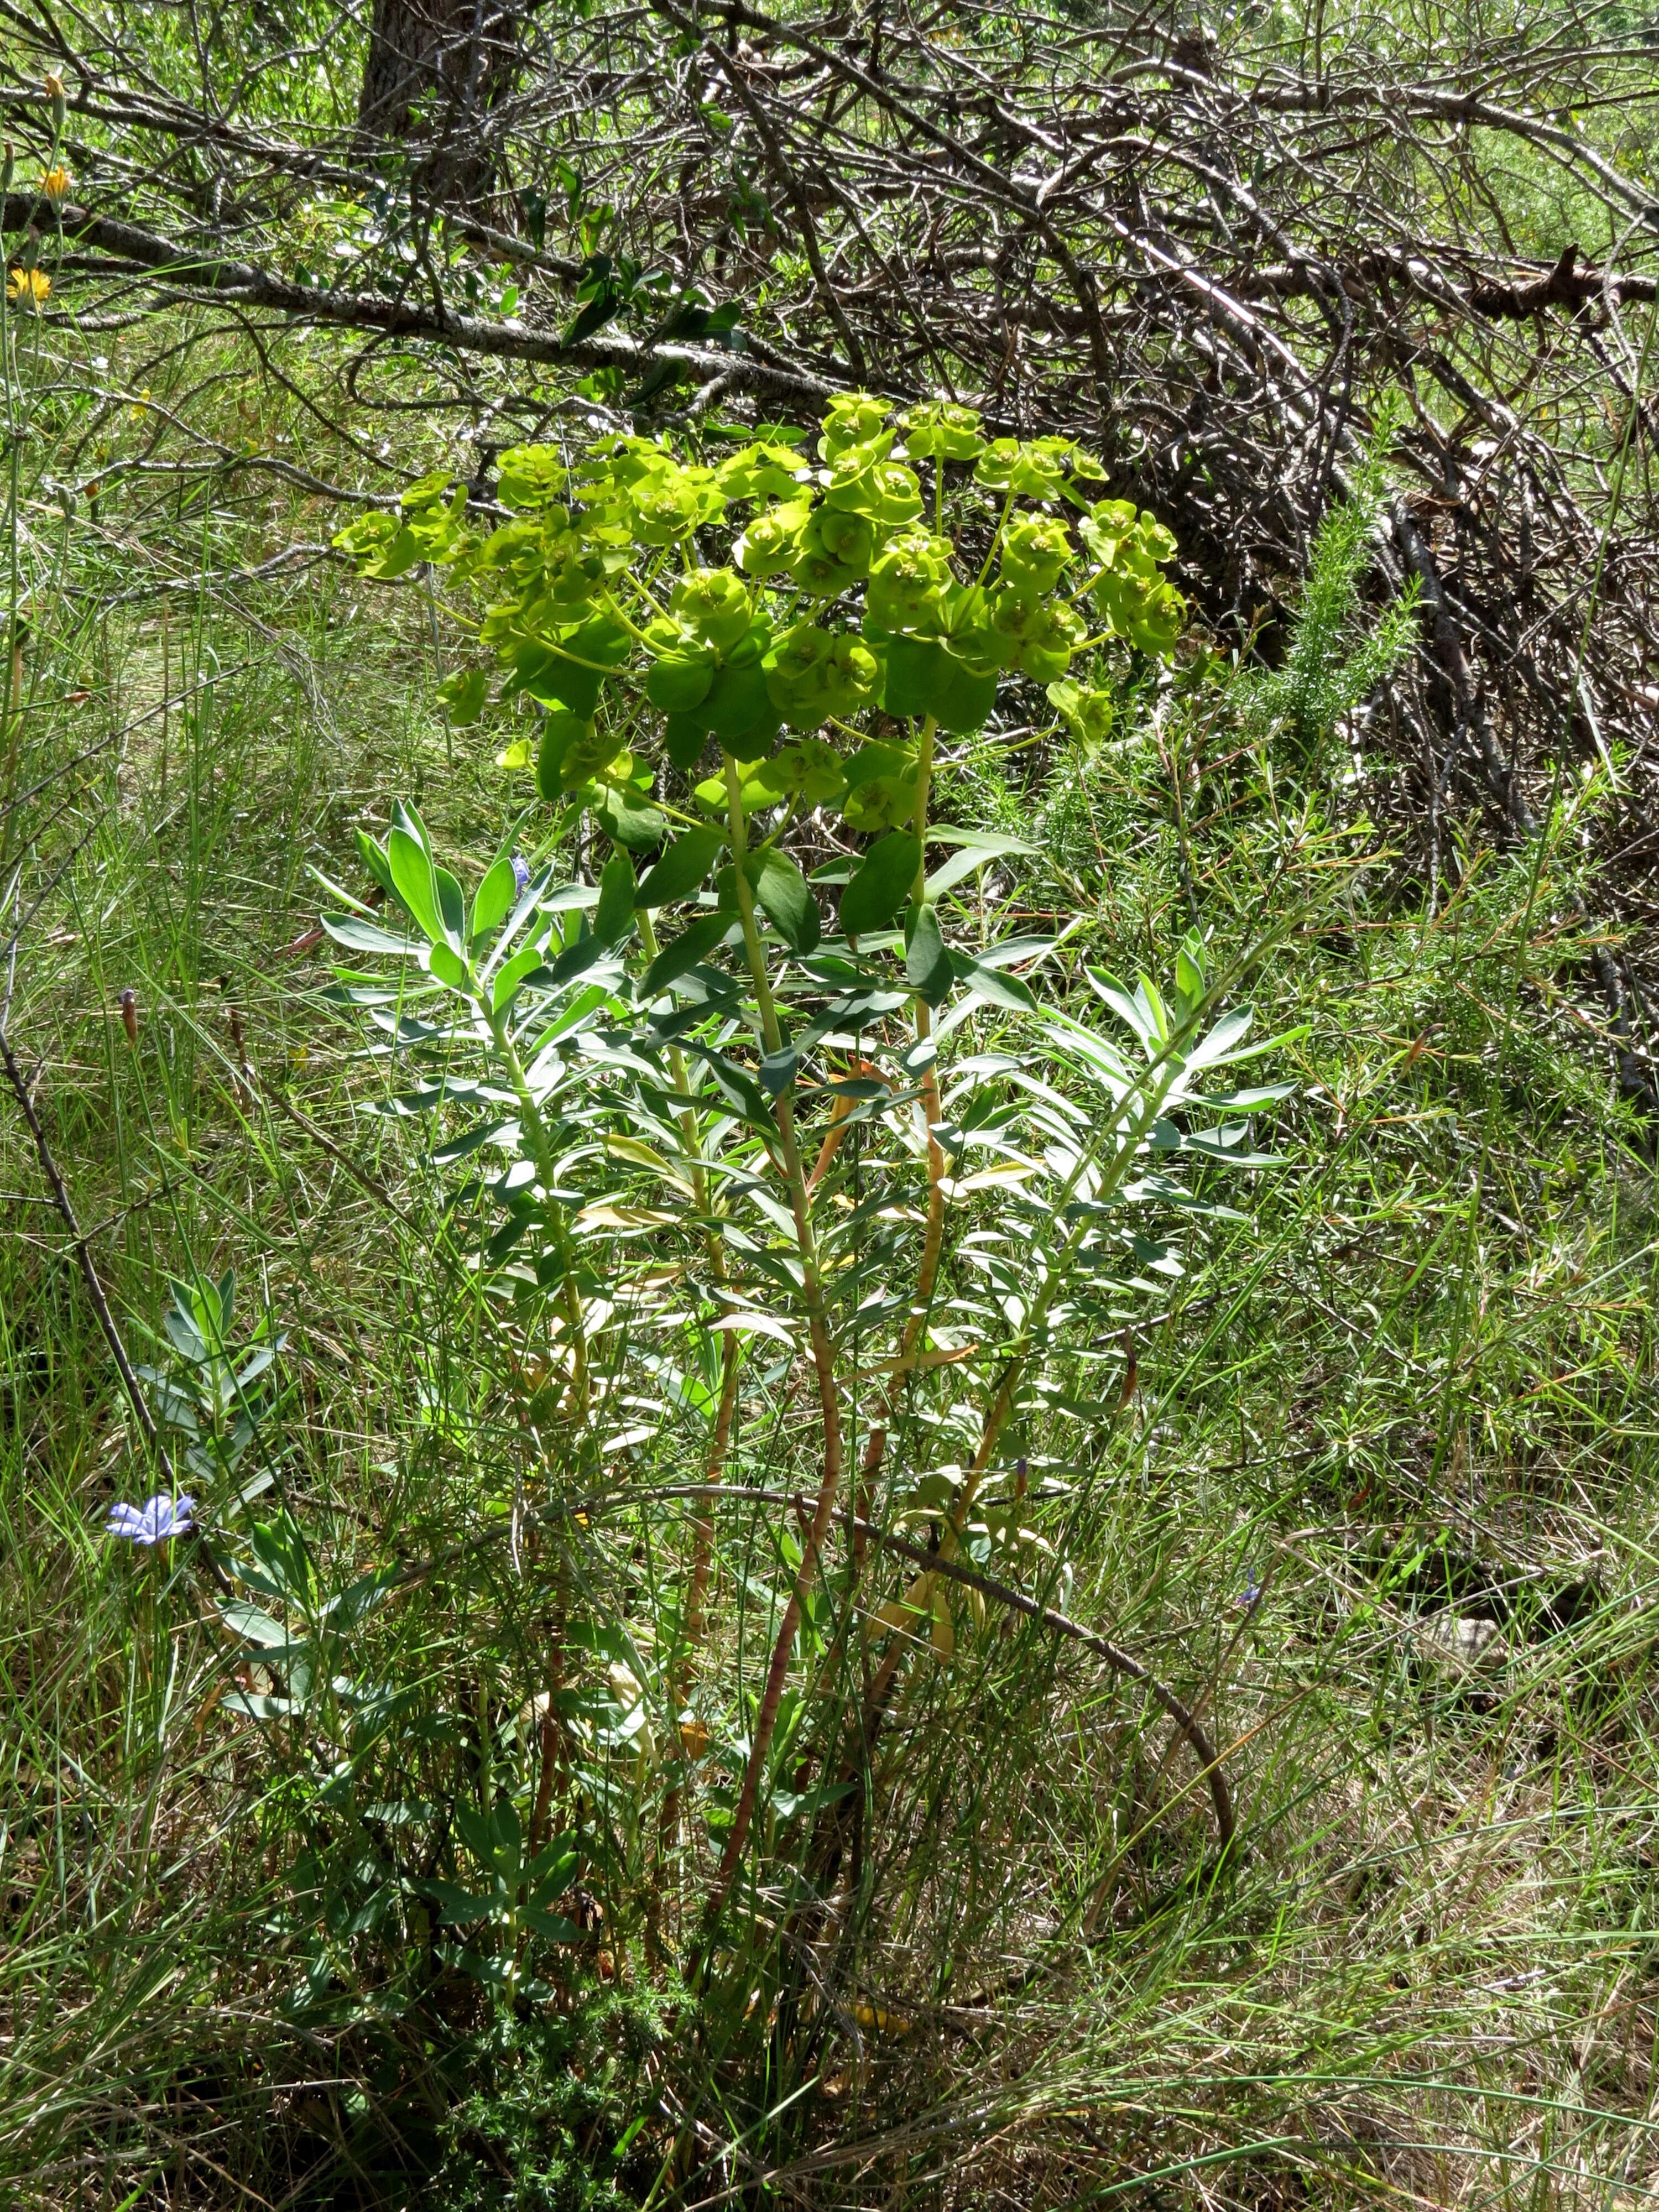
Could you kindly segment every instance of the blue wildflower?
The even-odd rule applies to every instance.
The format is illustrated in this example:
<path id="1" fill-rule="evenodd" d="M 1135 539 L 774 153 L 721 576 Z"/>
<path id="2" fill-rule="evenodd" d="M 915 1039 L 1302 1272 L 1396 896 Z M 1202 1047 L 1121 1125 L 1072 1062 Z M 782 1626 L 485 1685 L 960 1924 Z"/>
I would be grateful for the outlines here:
<path id="1" fill-rule="evenodd" d="M 1251 1571 L 1247 1570 L 1246 1584 L 1244 1589 L 1234 1601 L 1240 1609 L 1249 1610 L 1253 1609 L 1261 1595 L 1261 1586 Z"/>
<path id="2" fill-rule="evenodd" d="M 511 865 L 513 869 L 517 893 L 521 896 L 530 883 L 532 873 L 530 866 L 521 854 L 515 853 L 511 856 Z"/>
<path id="3" fill-rule="evenodd" d="M 119 1501 L 111 1508 L 106 1528 L 110 1535 L 147 1547 L 191 1532 L 195 1499 L 183 1493 L 175 1498 L 159 1493 L 139 1506 Z"/>

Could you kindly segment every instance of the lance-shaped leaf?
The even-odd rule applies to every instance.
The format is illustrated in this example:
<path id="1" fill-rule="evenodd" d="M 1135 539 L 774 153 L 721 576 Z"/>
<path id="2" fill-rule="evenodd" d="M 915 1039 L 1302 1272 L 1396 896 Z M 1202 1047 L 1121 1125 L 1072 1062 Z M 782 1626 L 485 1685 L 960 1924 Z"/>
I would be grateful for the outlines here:
<path id="1" fill-rule="evenodd" d="M 646 874 L 634 902 L 637 908 L 650 910 L 689 898 L 699 890 L 724 848 L 725 839 L 719 829 L 698 825 L 685 831 L 677 838 Z"/>
<path id="2" fill-rule="evenodd" d="M 936 908 L 931 902 L 911 908 L 907 927 L 906 978 L 912 989 L 931 1006 L 939 1006 L 949 994 L 955 980 L 952 962 L 945 947 Z"/>
<path id="3" fill-rule="evenodd" d="M 929 840 L 953 843 L 961 848 L 927 878 L 927 890 L 929 899 L 937 899 L 975 872 L 1001 857 L 1030 854 L 1035 848 L 1026 841 L 1009 836 L 929 825 Z"/>
<path id="4" fill-rule="evenodd" d="M 1022 980 L 962 953 L 948 953 L 945 957 L 957 978 L 965 983 L 978 998 L 1012 1011 L 1034 1011 L 1037 1003 L 1029 987 Z"/>
<path id="5" fill-rule="evenodd" d="M 841 900 L 840 918 L 843 932 L 851 937 L 888 927 L 899 913 L 913 887 L 921 850 L 920 841 L 911 830 L 892 830 L 869 849 L 848 883 Z"/>
<path id="6" fill-rule="evenodd" d="M 359 829 L 356 834 L 360 857 L 367 872 L 384 894 L 394 900 L 398 896 L 386 852 L 366 831 Z"/>
<path id="7" fill-rule="evenodd" d="M 660 994 L 668 986 L 713 952 L 738 925 L 733 916 L 717 912 L 694 921 L 681 935 L 662 948 L 647 969 L 638 988 L 637 997 L 642 1004 Z"/>
<path id="8" fill-rule="evenodd" d="M 397 935 L 357 916 L 325 914 L 321 916 L 322 926 L 334 941 L 353 951 L 403 957 L 425 949 L 419 939 Z"/>
<path id="9" fill-rule="evenodd" d="M 478 1897 L 452 1882 L 435 1878 L 426 1878 L 415 1884 L 417 1892 L 438 1904 L 445 1923 L 453 1926 L 467 1926 L 486 1918 L 495 1908 L 495 1899 L 489 1896 Z"/>
<path id="10" fill-rule="evenodd" d="M 601 873 L 599 902 L 593 917 L 593 935 L 603 945 L 614 949 L 632 933 L 635 901 L 635 879 L 634 867 L 627 852 L 620 850 L 612 854 Z"/>
<path id="11" fill-rule="evenodd" d="M 510 856 L 498 857 L 482 880 L 474 898 L 471 923 L 471 935 L 473 941 L 497 927 L 514 905 L 517 896 L 517 877 Z"/>
<path id="12" fill-rule="evenodd" d="M 388 834 L 386 850 L 388 866 L 396 893 L 430 942 L 441 939 L 445 932 L 440 914 L 434 869 L 429 849 L 410 832 L 395 824 Z"/>
<path id="13" fill-rule="evenodd" d="M 802 955 L 816 950 L 822 932 L 817 903 L 797 864 L 781 851 L 768 847 L 753 855 L 744 867 L 759 904 L 791 950 Z"/>

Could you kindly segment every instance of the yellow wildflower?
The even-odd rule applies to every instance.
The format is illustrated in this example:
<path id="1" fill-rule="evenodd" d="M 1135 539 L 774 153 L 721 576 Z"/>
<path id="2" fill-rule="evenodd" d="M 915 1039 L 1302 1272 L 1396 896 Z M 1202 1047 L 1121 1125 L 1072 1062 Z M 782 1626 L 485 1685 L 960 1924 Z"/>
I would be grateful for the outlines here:
<path id="1" fill-rule="evenodd" d="M 51 292 L 52 279 L 40 270 L 15 268 L 10 271 L 9 286 L 10 296 L 18 305 L 27 305 L 34 312 L 39 313 Z"/>
<path id="2" fill-rule="evenodd" d="M 67 198 L 73 182 L 71 173 L 61 164 L 53 167 L 44 173 L 39 181 L 38 189 L 41 196 L 56 203 Z"/>

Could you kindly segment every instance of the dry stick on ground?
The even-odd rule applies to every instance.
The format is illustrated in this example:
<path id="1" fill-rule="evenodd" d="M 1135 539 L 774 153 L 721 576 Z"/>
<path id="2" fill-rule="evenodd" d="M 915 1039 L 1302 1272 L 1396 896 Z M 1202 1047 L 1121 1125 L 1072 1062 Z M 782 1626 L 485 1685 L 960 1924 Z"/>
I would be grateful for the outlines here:
<path id="1" fill-rule="evenodd" d="M 866 1522 L 863 1529 L 872 1540 L 924 1567 L 930 1573 L 943 1576 L 1029 1617 L 1057 1633 L 1078 1642 L 1107 1660 L 1115 1670 L 1142 1684 L 1184 1736 L 1196 1756 L 1211 1795 L 1219 1842 L 1224 1851 L 1231 1847 L 1237 1836 L 1237 1815 L 1220 1755 L 1196 1715 L 1133 1655 L 1054 1608 L 1044 1607 L 1012 1587 Z"/>
<path id="2" fill-rule="evenodd" d="M 1008 1584 L 899 1535 L 862 1516 L 845 1516 L 863 1539 L 993 1600 L 1091 1650 L 1127 1677 L 1141 1683 L 1183 1735 L 1197 1758 L 1211 1796 L 1219 1842 L 1224 1850 L 1235 1841 L 1237 1831 L 1237 1812 L 1218 1750 L 1196 1714 L 1139 1660 L 1115 1643 Z M 741 1493 L 744 1504 L 787 1504 L 804 1519 L 814 1502 L 801 1492 L 746 1489 Z M 721 1493 L 705 1485 L 673 1486 L 649 1493 L 653 1499 L 698 1499 Z M 595 1510 L 592 1501 L 574 1510 Z"/>

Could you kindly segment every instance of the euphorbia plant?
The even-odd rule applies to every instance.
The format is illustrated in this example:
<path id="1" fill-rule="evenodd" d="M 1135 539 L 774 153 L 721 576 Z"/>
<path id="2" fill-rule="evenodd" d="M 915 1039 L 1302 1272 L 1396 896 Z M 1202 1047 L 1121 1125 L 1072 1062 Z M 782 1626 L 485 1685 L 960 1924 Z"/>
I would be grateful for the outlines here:
<path id="1" fill-rule="evenodd" d="M 404 1110 L 473 1100 L 485 1115 L 438 1150 L 446 1161 L 505 1148 L 509 1165 L 488 1184 L 506 1217 L 482 1257 L 514 1277 L 517 1321 L 552 1378 L 544 1432 L 591 1465 L 653 1328 L 696 1340 L 714 1483 L 728 1447 L 741 1345 L 781 1335 L 807 1359 L 816 1401 L 817 1486 L 798 1540 L 778 1532 L 793 1573 L 727 1819 L 715 1896 L 726 1893 L 762 1798 L 798 1632 L 809 1623 L 838 1500 L 880 1510 L 889 1434 L 919 1378 L 948 1368 L 981 1398 L 966 1473 L 942 1476 L 947 1538 L 1020 1532 L 989 1500 L 999 1445 L 1057 1358 L 1065 1333 L 1174 1261 L 1128 1224 L 1124 1208 L 1186 1199 L 1167 1176 L 1135 1175 L 1151 1152 L 1241 1151 L 1172 1121 L 1198 1067 L 1243 1055 L 1238 1017 L 1200 1042 L 1212 998 L 1189 947 L 1172 1000 L 1099 982 L 1146 1048 L 1138 1069 L 1076 1020 L 1041 1012 L 1012 967 L 1047 951 L 1042 940 L 967 944 L 944 913 L 954 888 L 1018 842 L 936 821 L 930 809 L 940 746 L 981 732 L 1012 684 L 1087 738 L 1103 733 L 1123 661 L 1170 653 L 1185 611 L 1164 573 L 1174 541 L 1129 502 L 1098 498 L 1100 466 L 1067 439 L 987 440 L 970 409 L 931 403 L 891 421 L 884 401 L 852 394 L 833 401 L 810 453 L 790 433 L 762 436 L 712 465 L 658 439 L 605 437 L 573 459 L 544 446 L 502 455 L 498 495 L 512 518 L 486 536 L 467 535 L 441 481 L 417 486 L 410 514 L 355 522 L 340 538 L 374 574 L 428 558 L 480 596 L 476 634 L 502 673 L 498 697 L 535 724 L 500 754 L 551 810 L 533 866 L 501 855 L 469 901 L 409 809 L 362 854 L 401 927 L 390 930 L 359 902 L 328 924 L 347 948 L 413 956 L 423 975 L 398 988 L 354 974 L 342 982 L 398 1048 L 441 1063 Z M 939 1048 L 981 1017 L 1031 1030 L 1025 1058 L 970 1054 L 941 1088 Z M 683 1706 L 709 1564 L 702 1518 L 665 1693 Z M 941 1266 L 953 1209 L 988 1298 L 941 1300 Z M 481 668 L 442 687 L 453 720 L 477 719 L 489 688 Z M 586 827 L 592 881 L 558 883 L 559 856 Z M 1010 1156 L 989 1179 L 964 1170 L 976 1146 Z M 644 1209 L 615 1186 L 618 1170 L 653 1184 Z M 1274 1093 L 1212 1102 L 1239 1113 Z"/>

